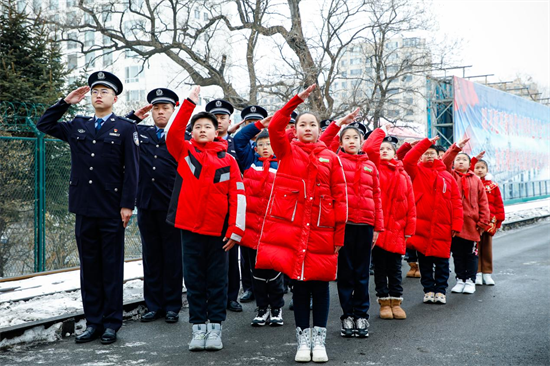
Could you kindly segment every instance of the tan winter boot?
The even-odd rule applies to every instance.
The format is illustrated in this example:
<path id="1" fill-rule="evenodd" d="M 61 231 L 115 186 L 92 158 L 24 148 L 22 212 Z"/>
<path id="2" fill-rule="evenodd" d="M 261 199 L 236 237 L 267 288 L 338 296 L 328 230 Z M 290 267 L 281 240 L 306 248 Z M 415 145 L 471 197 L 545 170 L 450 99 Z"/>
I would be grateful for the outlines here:
<path id="1" fill-rule="evenodd" d="M 391 310 L 393 314 L 393 318 L 396 319 L 406 319 L 406 314 L 404 310 L 400 306 L 402 302 L 403 298 L 390 297 L 390 302 Z"/>
<path id="2" fill-rule="evenodd" d="M 411 262 L 409 263 L 408 263 L 410 267 L 410 270 L 407 272 L 406 277 L 411 278 L 417 277 L 415 275 L 415 274 L 418 270 L 418 264 L 415 262 Z"/>
<path id="3" fill-rule="evenodd" d="M 421 275 L 420 270 L 418 266 L 417 264 L 414 276 L 416 278 L 421 278 Z"/>
<path id="4" fill-rule="evenodd" d="M 380 305 L 380 318 L 385 319 L 393 319 L 393 315 L 392 310 L 390 306 L 390 297 L 386 297 L 388 298 L 378 298 L 378 302 Z"/>

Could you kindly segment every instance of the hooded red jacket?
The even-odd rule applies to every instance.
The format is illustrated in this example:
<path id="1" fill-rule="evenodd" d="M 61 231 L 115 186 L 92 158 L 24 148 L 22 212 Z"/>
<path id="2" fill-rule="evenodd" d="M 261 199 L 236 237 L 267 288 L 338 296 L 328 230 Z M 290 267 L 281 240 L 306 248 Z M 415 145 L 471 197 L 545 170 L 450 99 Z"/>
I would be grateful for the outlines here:
<path id="1" fill-rule="evenodd" d="M 484 230 L 489 226 L 490 218 L 490 212 L 484 186 L 480 179 L 471 171 L 461 174 L 453 169 L 454 160 L 457 155 L 462 149 L 455 144 L 453 144 L 442 157 L 442 161 L 446 166 L 448 171 L 452 173 L 457 182 L 458 188 L 462 201 L 464 220 L 464 224 L 462 229 L 458 236 L 464 239 L 477 242 L 480 240 L 480 235 L 479 230 Z"/>
<path id="2" fill-rule="evenodd" d="M 404 167 L 412 180 L 417 214 L 415 235 L 408 240 L 407 245 L 425 255 L 449 259 L 452 236 L 452 231 L 461 232 L 463 225 L 463 218 L 462 201 L 459 194 L 456 181 L 446 168 L 442 161 L 437 159 L 432 163 L 425 163 L 419 162 L 420 157 L 431 145 L 431 141 L 426 138 L 418 143 L 408 152 L 403 161 Z"/>
<path id="3" fill-rule="evenodd" d="M 485 187 L 490 211 L 491 219 L 495 218 L 496 224 L 496 228 L 500 228 L 502 223 L 505 219 L 505 211 L 501 192 L 497 183 L 490 180 L 484 178 L 480 178 Z M 474 168 L 478 160 L 476 157 L 471 157 L 471 168 Z"/>
<path id="4" fill-rule="evenodd" d="M 237 162 L 227 151 L 227 141 L 218 139 L 207 143 L 199 143 L 192 139 L 186 142 L 185 135 L 187 125 L 195 106 L 191 101 L 185 100 L 178 112 L 166 135 L 166 142 L 168 150 L 178 163 L 177 174 L 166 221 L 178 228 L 205 235 L 216 236 L 222 235 L 224 224 L 228 218 L 228 227 L 224 237 L 240 242 L 245 231 L 246 209 L 246 199 L 244 185 Z"/>
<path id="5" fill-rule="evenodd" d="M 362 152 L 356 155 L 349 154 L 341 150 L 337 153 L 342 163 L 346 178 L 348 199 L 348 222 L 359 224 L 365 224 L 372 225 L 375 231 L 380 232 L 384 230 L 384 224 L 379 176 L 378 170 L 367 154 Z M 341 128 L 333 121 L 319 139 L 324 142 L 334 142 L 336 136 Z M 338 144 L 333 143 L 331 147 L 336 150 L 338 149 Z"/>
<path id="6" fill-rule="evenodd" d="M 290 278 L 305 281 L 313 280 L 328 281 L 335 279 L 337 267 L 337 256 L 334 246 L 342 246 L 347 218 L 347 200 L 345 179 L 340 159 L 321 142 L 313 143 L 303 143 L 297 140 L 290 142 L 285 132 L 285 128 L 289 121 L 293 110 L 303 101 L 296 95 L 282 109 L 275 113 L 269 125 L 269 133 L 272 148 L 279 161 L 258 247 L 256 268 L 273 269 L 287 274 Z"/>
<path id="7" fill-rule="evenodd" d="M 382 203 L 384 219 L 384 232 L 379 235 L 376 246 L 393 253 L 405 254 L 406 250 L 406 245 L 405 236 L 410 237 L 416 232 L 416 209 L 412 182 L 409 176 L 405 171 L 402 162 L 395 159 L 389 160 L 380 160 L 380 147 L 385 136 L 385 132 L 379 128 L 374 130 L 365 142 L 363 149 L 369 151 L 369 156 L 372 161 L 376 163 L 379 170 L 380 180 L 380 185 L 382 193 Z"/>

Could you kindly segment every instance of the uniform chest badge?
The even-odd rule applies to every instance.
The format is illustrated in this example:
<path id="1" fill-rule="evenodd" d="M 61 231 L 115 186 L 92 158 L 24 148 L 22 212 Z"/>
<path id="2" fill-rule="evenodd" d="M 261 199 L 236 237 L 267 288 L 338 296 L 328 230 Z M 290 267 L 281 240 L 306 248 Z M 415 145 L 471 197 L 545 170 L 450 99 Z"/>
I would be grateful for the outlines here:
<path id="1" fill-rule="evenodd" d="M 80 133 L 85 133 L 85 130 L 83 129 L 78 129 L 77 131 Z"/>
<path id="2" fill-rule="evenodd" d="M 108 134 L 111 136 L 120 137 L 120 134 L 118 133 L 114 133 L 112 132 Z"/>
<path id="3" fill-rule="evenodd" d="M 371 173 L 372 173 L 372 169 L 366 166 L 362 167 L 364 168 L 364 171 Z"/>
<path id="4" fill-rule="evenodd" d="M 138 134 L 139 133 L 135 132 L 133 134 L 133 140 L 137 147 L 138 145 L 139 147 L 139 141 Z"/>
<path id="5" fill-rule="evenodd" d="M 319 161 L 325 163 L 329 163 L 330 161 L 330 160 L 326 158 L 321 157 L 320 156 Z"/>

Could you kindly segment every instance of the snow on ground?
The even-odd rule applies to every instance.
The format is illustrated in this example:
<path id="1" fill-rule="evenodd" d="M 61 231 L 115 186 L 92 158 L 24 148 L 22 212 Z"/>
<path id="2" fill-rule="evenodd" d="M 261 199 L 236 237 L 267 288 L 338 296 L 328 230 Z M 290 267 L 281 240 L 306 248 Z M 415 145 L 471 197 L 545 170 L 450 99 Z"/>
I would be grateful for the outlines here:
<path id="1" fill-rule="evenodd" d="M 512 223 L 521 220 L 526 219 L 548 215 L 550 215 L 550 199 L 542 199 L 514 205 L 505 206 L 505 213 L 506 219 L 503 224 Z"/>

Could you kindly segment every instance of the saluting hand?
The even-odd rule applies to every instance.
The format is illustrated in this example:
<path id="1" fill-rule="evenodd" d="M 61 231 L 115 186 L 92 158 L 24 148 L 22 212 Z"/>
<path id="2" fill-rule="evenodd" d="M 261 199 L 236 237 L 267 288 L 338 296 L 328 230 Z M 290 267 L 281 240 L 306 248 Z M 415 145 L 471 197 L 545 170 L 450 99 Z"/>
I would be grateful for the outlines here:
<path id="1" fill-rule="evenodd" d="M 463 149 L 468 142 L 469 142 L 470 138 L 465 138 L 461 140 L 457 143 L 457 145 L 458 147 L 462 149 Z"/>
<path id="2" fill-rule="evenodd" d="M 480 152 L 478 155 L 477 154 L 475 158 L 478 160 L 481 160 L 484 156 L 486 152 L 484 151 Z"/>
<path id="3" fill-rule="evenodd" d="M 358 115 L 360 111 L 360 108 L 358 107 L 352 112 L 342 118 L 337 120 L 336 123 L 337 125 L 341 127 L 343 125 L 348 125 L 353 122 L 354 122 Z"/>
<path id="4" fill-rule="evenodd" d="M 85 98 L 86 94 L 90 91 L 90 87 L 88 86 L 82 86 L 73 91 L 64 99 L 66 103 L 71 104 L 76 104 L 80 102 L 81 100 Z"/>
<path id="5" fill-rule="evenodd" d="M 126 228 L 130 219 L 132 215 L 133 210 L 132 210 L 128 208 L 121 208 L 121 210 L 120 212 L 124 228 Z"/>
<path id="6" fill-rule="evenodd" d="M 198 104 L 199 100 L 200 90 L 200 86 L 197 85 L 193 87 L 190 93 L 188 98 L 196 104 Z"/>
<path id="7" fill-rule="evenodd" d="M 267 128 L 268 127 L 271 120 L 273 116 L 274 115 L 271 115 L 267 117 L 262 120 L 261 119 L 262 126 L 263 124 L 264 128 Z"/>
<path id="8" fill-rule="evenodd" d="M 237 242 L 235 240 L 224 237 L 223 242 L 228 242 L 222 247 L 226 252 L 233 248 L 234 246 Z"/>
<path id="9" fill-rule="evenodd" d="M 299 98 L 303 100 L 304 101 L 307 99 L 316 87 L 316 84 L 312 84 L 312 85 L 308 87 L 305 91 L 302 91 L 302 92 L 298 94 Z"/>
<path id="10" fill-rule="evenodd" d="M 148 117 L 149 116 L 148 112 L 153 108 L 153 105 L 151 104 L 148 105 L 134 112 L 134 116 L 135 115 L 142 120 Z"/>
<path id="11" fill-rule="evenodd" d="M 437 136 L 431 139 L 430 140 L 432 144 L 432 145 L 436 143 L 440 138 L 441 137 Z"/>

